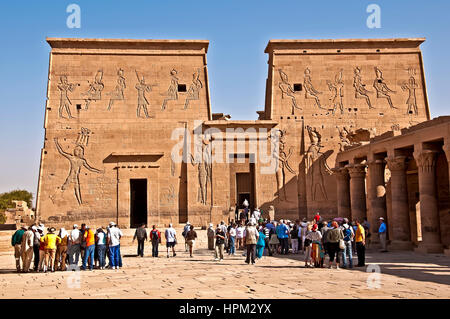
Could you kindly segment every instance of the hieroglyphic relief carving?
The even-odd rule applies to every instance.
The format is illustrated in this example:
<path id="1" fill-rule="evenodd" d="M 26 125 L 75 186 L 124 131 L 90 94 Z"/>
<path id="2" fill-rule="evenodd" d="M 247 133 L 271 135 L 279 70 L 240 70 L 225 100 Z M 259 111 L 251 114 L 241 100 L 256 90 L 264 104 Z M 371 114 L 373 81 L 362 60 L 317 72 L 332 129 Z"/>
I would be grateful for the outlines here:
<path id="1" fill-rule="evenodd" d="M 383 77 L 382 72 L 378 67 L 374 67 L 376 77 L 374 81 L 373 86 L 376 90 L 377 92 L 377 98 L 386 98 L 389 104 L 392 109 L 397 109 L 393 104 L 390 94 L 391 93 L 396 93 L 396 92 L 390 89 L 385 82 Z"/>
<path id="2" fill-rule="evenodd" d="M 57 86 L 61 93 L 60 97 L 59 118 L 65 118 L 63 115 L 63 111 L 65 110 L 68 116 L 68 118 L 75 118 L 71 115 L 70 108 L 71 102 L 68 95 L 68 92 L 72 92 L 75 88 L 75 86 L 80 86 L 80 84 L 78 83 L 69 83 L 68 80 L 68 76 L 64 75 L 60 77 L 60 81 Z"/>
<path id="3" fill-rule="evenodd" d="M 338 74 L 336 74 L 334 82 L 328 81 L 327 82 L 328 87 L 331 92 L 332 92 L 332 96 L 330 99 L 333 105 L 333 114 L 335 114 L 336 109 L 339 107 L 342 115 L 344 107 L 343 105 L 344 87 L 343 76 L 343 72 L 342 68 Z"/>
<path id="4" fill-rule="evenodd" d="M 200 138 L 202 139 L 200 149 L 196 151 L 196 154 L 200 155 L 199 158 L 194 158 L 191 153 L 191 163 L 193 166 L 198 165 L 198 177 L 199 181 L 198 198 L 197 200 L 204 205 L 206 205 L 208 196 L 208 190 L 211 186 L 212 170 L 212 152 L 211 147 L 210 138 L 203 133 Z"/>
<path id="5" fill-rule="evenodd" d="M 414 75 L 415 77 L 415 70 L 409 67 L 408 72 L 410 76 L 410 77 L 408 82 L 404 82 L 401 87 L 403 91 L 404 91 L 408 90 L 409 94 L 406 104 L 408 105 L 408 108 L 406 114 L 413 114 L 418 115 L 418 109 L 417 105 L 416 94 L 415 92 L 418 87 L 415 80 Z"/>
<path id="6" fill-rule="evenodd" d="M 293 153 L 293 149 L 294 148 L 290 147 L 288 153 L 285 152 L 286 144 L 285 140 L 286 132 L 285 130 L 276 130 L 275 132 L 276 136 L 271 137 L 272 149 L 276 149 L 278 141 L 278 152 L 273 152 L 273 156 L 278 164 L 275 174 L 276 175 L 277 191 L 275 194 L 279 200 L 287 200 L 286 185 L 286 170 L 293 174 L 296 174 L 296 171 L 290 166 L 289 161 L 290 158 Z M 283 189 L 284 198 L 282 198 L 281 193 L 281 189 Z"/>
<path id="7" fill-rule="evenodd" d="M 322 92 L 317 91 L 314 87 L 312 83 L 311 72 L 309 68 L 306 68 L 304 72 L 304 78 L 305 98 L 307 99 L 311 98 L 315 100 L 316 105 L 320 108 L 323 109 L 320 103 L 320 100 L 318 96 L 320 94 L 322 94 Z"/>
<path id="8" fill-rule="evenodd" d="M 170 72 L 171 78 L 171 82 L 168 89 L 166 94 L 167 96 L 168 97 L 164 99 L 162 106 L 162 110 L 166 110 L 168 101 L 173 100 L 178 100 L 178 85 L 177 70 L 173 69 Z"/>
<path id="9" fill-rule="evenodd" d="M 324 170 L 325 174 L 332 175 L 332 172 L 327 163 L 327 159 L 333 151 L 329 150 L 324 153 L 320 151 L 323 146 L 321 143 L 321 134 L 313 127 L 307 126 L 307 129 L 310 141 L 310 145 L 306 153 L 306 164 L 309 175 L 311 179 L 311 195 L 313 201 L 317 200 L 317 189 L 321 192 L 324 199 L 328 201 L 328 198 L 324 182 Z"/>
<path id="10" fill-rule="evenodd" d="M 82 167 L 83 167 L 92 172 L 98 173 L 102 173 L 104 172 L 89 165 L 84 157 L 85 148 L 88 144 L 90 129 L 82 128 L 76 142 L 76 145 L 73 150 L 73 154 L 68 153 L 64 151 L 59 143 L 58 138 L 54 138 L 55 143 L 57 151 L 63 156 L 68 159 L 70 164 L 70 168 L 69 173 L 64 183 L 60 188 L 61 195 L 68 187 L 73 186 L 74 193 L 78 203 L 80 205 L 83 203 L 80 189 L 80 184 L 79 175 Z M 54 195 L 50 196 L 51 200 L 54 201 L 56 196 L 56 192 Z"/>
<path id="11" fill-rule="evenodd" d="M 287 74 L 280 69 L 278 69 L 280 75 L 281 81 L 280 83 L 279 81 L 279 87 L 282 93 L 282 98 L 283 100 L 285 95 L 291 98 L 291 114 L 294 115 L 294 109 L 296 108 L 300 110 L 302 110 L 297 104 L 296 97 L 294 96 L 295 92 L 290 83 L 289 82 Z"/>
<path id="12" fill-rule="evenodd" d="M 101 100 L 101 93 L 104 88 L 104 85 L 102 81 L 103 75 L 103 70 L 98 70 L 96 75 L 95 75 L 93 83 L 89 83 L 89 88 L 87 92 L 82 94 L 85 98 L 85 109 L 87 110 L 91 102 L 94 101 Z"/>
<path id="13" fill-rule="evenodd" d="M 184 109 L 187 109 L 191 100 L 199 100 L 200 90 L 203 86 L 203 85 L 200 79 L 199 79 L 201 71 L 200 68 L 195 72 L 193 74 L 193 79 L 187 92 L 186 100 L 185 102 Z"/>
<path id="14" fill-rule="evenodd" d="M 173 185 L 169 185 L 165 190 L 165 191 L 161 197 L 160 204 L 162 206 L 169 206 L 173 205 L 177 197 L 175 190 L 175 188 Z"/>
<path id="15" fill-rule="evenodd" d="M 370 98 L 367 93 L 372 93 L 364 87 L 367 85 L 362 82 L 361 72 L 361 68 L 357 66 L 356 68 L 355 66 L 354 73 L 353 86 L 355 89 L 355 98 L 360 99 L 365 99 L 370 109 L 374 108 L 371 104 Z"/>
<path id="16" fill-rule="evenodd" d="M 126 87 L 126 80 L 124 76 L 124 71 L 120 68 L 117 72 L 117 83 L 114 90 L 107 94 L 111 97 L 110 98 L 109 104 L 107 110 L 110 110 L 115 100 L 116 101 L 124 100 L 124 90 Z"/>
<path id="17" fill-rule="evenodd" d="M 147 107 L 149 103 L 145 95 L 146 92 L 150 92 L 151 90 L 151 85 L 146 84 L 145 81 L 145 77 L 140 78 L 140 77 L 137 71 L 135 71 L 137 77 L 138 83 L 135 87 L 137 89 L 138 93 L 137 118 L 141 117 L 140 112 L 142 107 L 146 119 L 150 117 L 148 113 Z"/>

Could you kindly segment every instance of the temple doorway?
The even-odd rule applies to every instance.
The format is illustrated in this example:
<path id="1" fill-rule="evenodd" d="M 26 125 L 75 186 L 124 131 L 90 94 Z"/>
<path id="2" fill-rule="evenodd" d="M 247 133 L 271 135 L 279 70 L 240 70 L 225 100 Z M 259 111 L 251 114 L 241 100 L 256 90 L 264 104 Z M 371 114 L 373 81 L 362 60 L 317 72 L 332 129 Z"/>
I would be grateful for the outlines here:
<path id="1" fill-rule="evenodd" d="M 130 179 L 130 228 L 137 228 L 143 223 L 147 224 L 147 179 Z"/>

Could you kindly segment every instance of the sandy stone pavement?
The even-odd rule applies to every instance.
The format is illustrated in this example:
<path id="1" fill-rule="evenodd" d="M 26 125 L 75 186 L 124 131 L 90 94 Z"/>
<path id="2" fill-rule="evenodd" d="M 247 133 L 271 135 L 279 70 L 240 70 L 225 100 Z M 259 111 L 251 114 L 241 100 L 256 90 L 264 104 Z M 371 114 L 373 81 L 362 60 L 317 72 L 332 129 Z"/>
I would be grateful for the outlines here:
<path id="1" fill-rule="evenodd" d="M 35 273 L 20 274 L 15 272 L 13 255 L 2 253 L 0 257 L 0 298 L 79 298 L 83 299 L 104 298 L 228 298 L 236 299 L 265 298 L 450 298 L 450 258 L 443 255 L 422 255 L 411 252 L 390 252 L 386 253 L 368 252 L 366 260 L 370 270 L 379 267 L 381 274 L 369 272 L 361 268 L 347 269 L 323 269 L 303 268 L 303 255 L 264 257 L 253 266 L 245 264 L 241 250 L 235 257 L 226 255 L 224 260 L 220 262 L 213 261 L 213 253 L 202 247 L 196 249 L 193 259 L 184 250 L 184 245 L 179 245 L 176 258 L 167 258 L 164 250 L 160 252 L 159 258 L 151 258 L 151 246 L 147 244 L 145 258 L 135 257 L 136 249 L 133 245 L 122 248 L 124 268 L 117 270 L 100 270 L 73 272 Z"/>

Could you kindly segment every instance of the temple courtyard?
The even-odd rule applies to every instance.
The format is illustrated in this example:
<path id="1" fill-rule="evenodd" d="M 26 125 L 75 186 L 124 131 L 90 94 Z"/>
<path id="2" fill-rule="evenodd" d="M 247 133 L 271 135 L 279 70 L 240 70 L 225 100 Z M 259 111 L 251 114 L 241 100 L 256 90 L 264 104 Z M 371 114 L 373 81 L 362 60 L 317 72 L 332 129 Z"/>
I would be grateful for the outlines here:
<path id="1" fill-rule="evenodd" d="M 408 251 L 380 253 L 374 250 L 368 250 L 366 257 L 367 268 L 341 269 L 326 269 L 304 268 L 303 255 L 295 255 L 264 257 L 253 266 L 245 264 L 241 250 L 235 257 L 226 255 L 224 260 L 220 262 L 213 261 L 213 252 L 206 249 L 206 241 L 201 239 L 192 259 L 184 250 L 184 243 L 177 245 L 177 257 L 168 259 L 164 250 L 165 246 L 161 246 L 159 258 L 151 258 L 151 246 L 147 244 L 144 258 L 135 257 L 136 248 L 127 237 L 122 242 L 123 268 L 119 270 L 99 270 L 75 272 L 37 273 L 16 273 L 12 247 L 10 253 L 4 251 L 0 255 L 0 298 L 73 298 L 82 299 L 105 298 L 224 298 L 240 299 L 259 298 L 424 298 L 432 299 L 450 298 L 450 258 L 442 254 L 420 254 Z M 198 231 L 200 237 L 206 237 L 205 231 Z"/>

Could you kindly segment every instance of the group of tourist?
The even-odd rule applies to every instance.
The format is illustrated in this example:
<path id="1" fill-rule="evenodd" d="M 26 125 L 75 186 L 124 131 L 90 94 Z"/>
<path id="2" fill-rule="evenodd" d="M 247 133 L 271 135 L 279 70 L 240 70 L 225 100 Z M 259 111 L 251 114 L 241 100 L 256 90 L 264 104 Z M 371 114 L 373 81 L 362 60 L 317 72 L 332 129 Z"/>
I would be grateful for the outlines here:
<path id="1" fill-rule="evenodd" d="M 49 271 L 53 272 L 57 270 L 63 271 L 68 270 L 74 270 L 78 269 L 80 256 L 81 256 L 81 270 L 104 269 L 107 267 L 113 269 L 119 269 L 122 265 L 122 259 L 120 249 L 120 239 L 124 235 L 114 222 L 110 222 L 108 227 L 100 227 L 95 230 L 86 224 L 82 224 L 80 230 L 78 225 L 74 225 L 70 233 L 61 227 L 57 234 L 55 227 L 50 227 L 45 230 L 44 224 L 34 225 L 27 227 L 22 227 L 14 233 L 11 240 L 11 244 L 14 248 L 14 253 L 16 264 L 16 268 L 18 272 L 28 272 L 32 270 L 36 272 L 45 272 Z M 31 264 L 34 257 L 34 266 L 31 270 Z M 108 258 L 109 265 L 106 267 L 106 258 Z"/>
<path id="2" fill-rule="evenodd" d="M 285 255 L 290 254 L 304 254 L 305 267 L 324 267 L 325 256 L 328 256 L 329 261 L 327 266 L 337 268 L 341 266 L 345 268 L 353 268 L 353 255 L 357 254 L 358 260 L 357 267 L 365 267 L 365 252 L 370 236 L 370 226 L 366 219 L 362 222 L 358 220 L 351 222 L 346 218 L 336 218 L 330 221 L 325 221 L 318 212 L 312 221 L 307 221 L 306 217 L 303 221 L 298 220 L 294 223 L 288 220 L 270 221 L 261 217 L 257 220 L 255 214 L 245 219 L 246 214 L 237 224 L 232 221 L 228 227 L 223 221 L 214 229 L 213 224 L 210 224 L 207 232 L 208 240 L 208 248 L 215 251 L 215 260 L 223 260 L 223 250 L 227 251 L 229 255 L 235 255 L 236 249 L 245 251 L 243 255 L 246 256 L 246 263 L 254 263 L 264 255 L 272 256 L 276 254 Z M 380 226 L 378 231 L 382 252 L 386 252 L 386 234 L 387 230 L 384 218 L 379 217 Z"/>
<path id="3" fill-rule="evenodd" d="M 242 250 L 247 264 L 253 264 L 264 256 L 295 254 L 304 254 L 305 267 L 324 267 L 326 255 L 329 260 L 327 267 L 336 267 L 353 268 L 353 256 L 357 253 L 359 267 L 365 266 L 365 250 L 369 242 L 370 226 L 367 220 L 350 222 L 347 218 L 337 218 L 325 222 L 318 212 L 310 222 L 305 219 L 292 222 L 288 220 L 271 221 L 261 217 L 259 210 L 255 210 L 256 214 L 247 215 L 237 222 L 232 221 L 227 226 L 223 220 L 214 228 L 212 223 L 207 230 L 208 249 L 214 250 L 214 260 L 219 262 L 224 259 L 224 254 L 235 255 L 237 250 Z M 62 227 L 56 235 L 56 229 L 50 226 L 44 234 L 44 225 L 35 225 L 17 230 L 12 237 L 11 243 L 15 251 L 16 267 L 18 272 L 29 272 L 34 255 L 34 272 L 44 271 L 67 270 L 67 263 L 72 271 L 77 269 L 81 255 L 81 270 L 103 269 L 107 268 L 118 269 L 122 267 L 122 259 L 120 249 L 120 241 L 123 233 L 115 223 L 111 222 L 107 228 L 101 227 L 95 230 L 82 223 L 80 230 L 75 223 L 70 234 Z M 161 233 L 154 224 L 148 236 L 145 223 L 136 229 L 133 240 L 138 242 L 137 255 L 144 258 L 144 247 L 146 240 L 152 243 L 152 257 L 158 257 L 159 247 L 161 243 Z M 193 225 L 187 222 L 182 233 L 186 250 L 192 259 L 196 241 L 198 237 Z M 177 243 L 177 233 L 170 223 L 168 228 L 164 231 L 167 253 L 167 258 L 176 256 L 175 247 Z M 386 224 L 380 216 L 379 234 L 382 251 L 386 252 Z"/>

